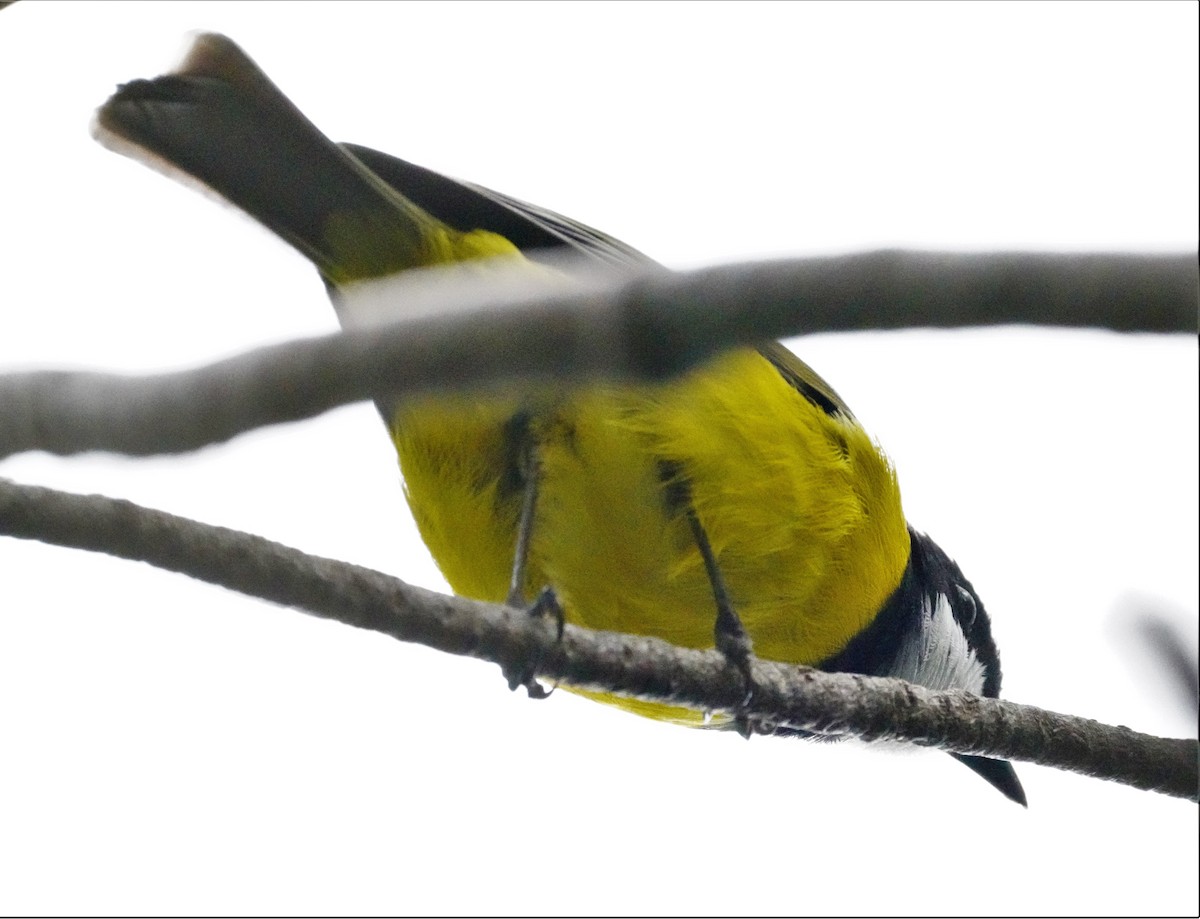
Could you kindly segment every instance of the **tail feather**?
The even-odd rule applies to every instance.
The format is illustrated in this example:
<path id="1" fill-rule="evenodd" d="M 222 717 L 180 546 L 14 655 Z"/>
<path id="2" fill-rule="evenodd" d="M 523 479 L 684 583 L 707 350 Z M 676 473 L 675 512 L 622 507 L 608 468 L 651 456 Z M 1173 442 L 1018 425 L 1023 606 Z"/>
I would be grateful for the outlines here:
<path id="1" fill-rule="evenodd" d="M 177 71 L 151 80 L 136 80 L 124 85 L 98 110 L 93 132 L 101 143 L 178 178 L 180 173 L 197 180 L 271 229 L 305 255 L 333 283 L 385 275 L 438 261 L 435 236 L 450 229 L 402 196 L 312 124 L 234 42 L 219 34 L 200 34 Z"/>

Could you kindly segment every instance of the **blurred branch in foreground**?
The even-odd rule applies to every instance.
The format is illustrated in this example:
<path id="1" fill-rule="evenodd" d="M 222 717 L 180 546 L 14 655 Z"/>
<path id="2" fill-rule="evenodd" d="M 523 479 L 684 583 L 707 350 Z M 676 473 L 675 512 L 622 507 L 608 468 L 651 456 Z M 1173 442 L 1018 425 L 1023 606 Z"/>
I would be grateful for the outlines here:
<path id="1" fill-rule="evenodd" d="M 656 639 L 590 631 L 568 625 L 560 642 L 550 621 L 531 619 L 524 611 L 429 592 L 369 569 L 306 554 L 256 536 L 207 525 L 123 501 L 16 484 L 0 479 L 0 533 L 139 560 L 326 618 L 453 653 L 496 662 L 508 672 L 518 672 L 534 661 L 537 677 L 707 711 L 735 709 L 745 693 L 739 673 L 718 652 L 681 649 Z M 1197 741 L 1158 738 L 1084 719 L 961 692 L 939 693 L 896 680 L 818 671 L 755 659 L 751 665 L 756 692 L 746 714 L 770 724 L 818 732 L 852 734 L 867 740 L 904 740 L 944 750 L 1033 762 L 1197 801 Z"/>
<path id="2" fill-rule="evenodd" d="M 663 377 L 682 371 L 725 347 L 814 332 L 1023 324 L 1153 332 L 1197 331 L 1197 255 L 1158 256 L 1018 253 L 974 255 L 889 251 L 850 256 L 717 267 L 682 273 L 664 271 L 596 280 L 569 290 L 524 287 L 497 303 L 491 273 L 466 287 L 447 286 L 442 307 L 412 315 L 404 299 L 413 290 L 404 276 L 362 285 L 367 295 L 387 306 L 387 315 L 411 318 L 256 350 L 191 371 L 144 377 L 46 371 L 0 376 L 0 457 L 35 449 L 61 454 L 103 450 L 139 455 L 189 451 L 262 425 L 310 417 L 347 402 L 522 380 L 528 383 Z"/>
<path id="3" fill-rule="evenodd" d="M 1185 648 L 1182 635 L 1166 621 L 1159 618 L 1147 617 L 1140 622 L 1140 627 L 1145 640 L 1167 666 L 1180 692 L 1181 697 L 1190 705 L 1193 718 L 1200 712 L 1200 681 L 1198 677 L 1196 657 Z"/>
<path id="4" fill-rule="evenodd" d="M 1132 664 L 1140 670 L 1139 685 L 1148 679 L 1160 685 L 1173 705 L 1194 722 L 1200 712 L 1200 671 L 1194 646 L 1172 621 L 1162 604 L 1147 598 L 1130 598 L 1120 604 L 1117 621 L 1120 631 L 1118 641 L 1130 654 Z"/>

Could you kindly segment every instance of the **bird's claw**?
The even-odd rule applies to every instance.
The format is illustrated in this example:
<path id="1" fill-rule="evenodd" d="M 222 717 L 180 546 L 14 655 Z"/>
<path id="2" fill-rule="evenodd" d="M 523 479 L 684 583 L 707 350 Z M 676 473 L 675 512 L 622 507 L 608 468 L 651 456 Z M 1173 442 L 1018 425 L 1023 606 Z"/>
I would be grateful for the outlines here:
<path id="1" fill-rule="evenodd" d="M 532 618 L 539 619 L 548 615 L 553 616 L 556 624 L 556 641 L 561 641 L 564 632 L 565 614 L 552 587 L 546 586 L 538 595 L 532 604 L 526 606 L 521 597 L 510 595 L 506 602 L 508 606 L 523 610 Z M 526 690 L 528 697 L 534 699 L 544 699 L 549 697 L 556 687 L 546 688 L 536 680 L 536 673 L 542 659 L 542 652 L 539 650 L 531 661 L 518 668 L 502 665 L 502 670 L 512 692 L 522 687 Z"/>

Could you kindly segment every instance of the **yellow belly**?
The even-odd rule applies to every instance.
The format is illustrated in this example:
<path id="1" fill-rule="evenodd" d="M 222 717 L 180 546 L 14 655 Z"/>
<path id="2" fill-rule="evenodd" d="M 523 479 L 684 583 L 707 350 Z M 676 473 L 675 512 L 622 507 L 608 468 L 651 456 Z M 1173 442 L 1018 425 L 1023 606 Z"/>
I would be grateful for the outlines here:
<path id="1" fill-rule="evenodd" d="M 712 648 L 715 607 L 710 585 L 686 519 L 665 500 L 664 463 L 678 469 L 690 485 L 691 499 L 758 656 L 785 662 L 815 665 L 838 651 L 871 621 L 899 581 L 908 558 L 909 543 L 896 480 L 888 461 L 853 419 L 829 415 L 806 400 L 755 350 L 729 352 L 672 382 L 632 386 L 589 386 L 536 405 L 519 398 L 436 398 L 409 406 L 395 417 L 393 431 L 410 506 L 425 541 L 451 586 L 462 595 L 500 602 L 507 594 L 521 498 L 512 441 L 504 425 L 526 408 L 542 469 L 526 586 L 531 595 L 547 583 L 555 589 L 569 622 L 593 628 L 651 635 L 691 648 Z M 701 720 L 694 712 L 587 693 L 642 714 L 691 724 Z"/>

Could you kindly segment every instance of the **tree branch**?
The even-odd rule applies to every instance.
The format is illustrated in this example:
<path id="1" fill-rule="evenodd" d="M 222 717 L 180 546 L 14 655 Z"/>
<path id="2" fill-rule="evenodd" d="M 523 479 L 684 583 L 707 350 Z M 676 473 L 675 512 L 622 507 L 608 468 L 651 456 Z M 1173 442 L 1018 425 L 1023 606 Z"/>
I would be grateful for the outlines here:
<path id="1" fill-rule="evenodd" d="M 514 673 L 533 660 L 540 678 L 708 711 L 733 709 L 744 693 L 740 677 L 718 652 L 681 649 L 657 639 L 591 631 L 567 625 L 560 643 L 552 624 L 505 607 L 429 592 L 369 569 L 306 554 L 262 538 L 198 522 L 97 495 L 83 496 L 0 480 L 0 533 L 140 560 L 329 619 L 453 653 L 493 661 Z M 1033 762 L 1197 801 L 1197 741 L 1154 737 L 1084 719 L 960 692 L 939 693 L 897 680 L 818 671 L 754 659 L 751 667 L 757 691 L 747 713 L 771 723 L 804 730 L 851 734 L 867 740 L 897 739 L 950 751 Z"/>
<path id="2" fill-rule="evenodd" d="M 260 349 L 192 371 L 144 377 L 46 371 L 0 376 L 0 457 L 34 449 L 63 454 L 102 450 L 138 455 L 189 451 L 262 425 L 311 417 L 347 402 L 485 385 L 513 379 L 542 383 L 608 378 L 654 379 L 680 372 L 727 346 L 807 333 L 916 327 L 960 327 L 1017 323 L 1157 332 L 1196 332 L 1197 266 L 1195 254 L 1169 256 L 1008 254 L 970 255 L 887 251 L 862 255 L 711 268 L 684 273 L 663 272 L 602 280 L 566 293 L 526 288 L 508 302 L 489 303 L 492 279 L 469 286 L 467 298 L 454 304 L 455 286 L 443 308 L 401 321 Z M 404 313 L 410 278 L 370 282 L 361 289 L 390 304 L 390 316 Z"/>

